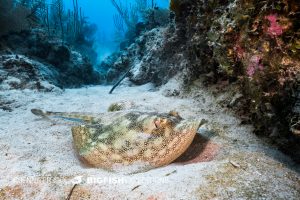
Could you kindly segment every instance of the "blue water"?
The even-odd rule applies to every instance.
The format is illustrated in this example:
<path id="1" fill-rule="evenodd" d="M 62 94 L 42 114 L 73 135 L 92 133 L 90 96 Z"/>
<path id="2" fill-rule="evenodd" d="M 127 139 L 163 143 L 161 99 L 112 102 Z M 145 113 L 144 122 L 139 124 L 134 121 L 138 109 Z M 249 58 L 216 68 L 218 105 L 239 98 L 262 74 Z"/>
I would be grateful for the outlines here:
<path id="1" fill-rule="evenodd" d="M 113 14 L 117 13 L 116 9 L 112 6 L 111 0 L 78 0 L 79 5 L 82 9 L 84 13 L 88 18 L 89 22 L 93 23 L 97 25 L 98 29 L 96 36 L 96 47 L 98 54 L 98 61 L 102 60 L 105 57 L 117 49 L 119 45 L 114 42 L 115 30 L 113 19 Z M 161 8 L 169 8 L 169 0 L 156 0 L 155 3 Z M 73 10 L 73 0 L 64 0 L 66 10 L 70 9 Z M 135 2 L 135 0 L 121 0 L 121 2 L 127 2 L 128 6 L 131 3 Z M 151 0 L 147 1 L 151 3 Z"/>

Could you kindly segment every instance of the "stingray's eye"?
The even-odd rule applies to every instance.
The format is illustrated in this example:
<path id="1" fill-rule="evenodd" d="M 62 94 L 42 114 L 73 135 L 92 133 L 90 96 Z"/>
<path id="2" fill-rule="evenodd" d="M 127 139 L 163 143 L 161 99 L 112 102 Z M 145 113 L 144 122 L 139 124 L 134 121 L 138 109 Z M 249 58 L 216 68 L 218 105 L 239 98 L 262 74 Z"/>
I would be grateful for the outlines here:
<path id="1" fill-rule="evenodd" d="M 160 127 L 162 123 L 162 119 L 160 118 L 158 118 L 154 120 L 155 127 L 158 128 Z"/>
<path id="2" fill-rule="evenodd" d="M 156 127 L 156 128 L 160 128 L 164 127 L 169 124 L 170 124 L 170 120 L 166 118 L 157 118 L 154 122 L 154 123 Z"/>

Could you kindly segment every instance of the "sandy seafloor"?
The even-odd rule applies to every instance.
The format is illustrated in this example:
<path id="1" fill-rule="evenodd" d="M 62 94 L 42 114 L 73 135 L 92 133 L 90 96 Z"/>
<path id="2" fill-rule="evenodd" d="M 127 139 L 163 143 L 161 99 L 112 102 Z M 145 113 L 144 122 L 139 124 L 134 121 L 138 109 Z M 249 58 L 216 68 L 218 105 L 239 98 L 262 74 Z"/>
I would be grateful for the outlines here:
<path id="1" fill-rule="evenodd" d="M 158 91 L 149 85 L 130 87 L 124 85 L 116 89 L 112 95 L 107 94 L 112 86 L 97 86 L 78 89 L 68 89 L 62 92 L 44 93 L 27 90 L 21 91 L 4 91 L 0 92 L 2 98 L 14 100 L 12 104 L 14 107 L 12 112 L 0 111 L 0 199 L 66 199 L 75 183 L 79 183 L 72 192 L 71 199 L 113 199 L 117 200 L 128 199 L 154 200 L 175 199 L 286 199 L 291 200 L 300 198 L 300 184 L 299 167 L 292 162 L 289 157 L 283 154 L 267 142 L 255 136 L 250 125 L 241 125 L 240 120 L 229 110 L 220 106 L 219 102 L 224 101 L 227 95 L 215 94 L 206 90 L 197 88 L 192 90 L 191 95 L 184 97 L 167 97 L 163 95 L 167 89 L 173 89 L 172 82 Z M 122 101 L 130 102 L 136 110 L 167 112 L 174 109 L 179 112 L 183 118 L 207 119 L 208 123 L 202 128 L 210 130 L 208 141 L 202 141 L 201 151 L 191 150 L 192 154 L 197 154 L 187 162 L 179 161 L 167 166 L 141 173 L 129 175 L 118 174 L 100 169 L 89 168 L 81 164 L 76 156 L 72 146 L 71 122 L 56 120 L 51 121 L 40 119 L 31 114 L 30 110 L 35 107 L 50 111 L 83 112 L 90 112 L 97 113 L 106 112 L 110 104 Z"/>

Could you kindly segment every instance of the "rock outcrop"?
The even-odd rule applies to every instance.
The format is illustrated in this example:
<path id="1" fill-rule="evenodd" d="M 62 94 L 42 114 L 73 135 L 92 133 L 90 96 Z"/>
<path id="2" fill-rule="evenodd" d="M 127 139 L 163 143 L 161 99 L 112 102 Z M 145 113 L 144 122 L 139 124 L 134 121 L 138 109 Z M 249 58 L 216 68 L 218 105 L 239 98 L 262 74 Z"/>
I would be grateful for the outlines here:
<path id="1" fill-rule="evenodd" d="M 34 61 L 24 56 L 20 55 L 2 55 L 0 58 L 0 90 L 21 89 L 19 90 L 27 89 L 31 89 L 41 91 L 49 92 L 59 88 L 54 85 L 58 85 L 56 78 L 59 76 L 59 72 L 54 68 L 50 66 L 46 66 L 40 62 Z"/>
<path id="2" fill-rule="evenodd" d="M 101 78 L 98 72 L 96 72 L 88 59 L 65 44 L 62 44 L 60 40 L 54 38 L 50 39 L 44 31 L 37 29 L 38 30 L 27 31 L 23 31 L 19 33 L 13 33 L 0 37 L 0 57 L 2 54 L 2 62 L 10 62 L 12 66 L 7 73 L 11 74 L 15 69 L 16 73 L 19 70 L 28 75 L 32 80 L 43 79 L 60 88 L 68 88 L 79 87 L 83 85 L 96 84 L 101 83 Z M 36 70 L 37 70 L 34 75 L 25 70 L 26 66 L 30 66 Z M 6 63 L 2 63 L 4 71 L 8 71 L 5 65 L 10 65 Z M 35 76 L 39 74 L 43 76 L 43 78 Z M 23 87 L 29 84 L 22 83 Z M 2 77 L 5 76 L 2 72 Z"/>
<path id="3" fill-rule="evenodd" d="M 187 62 L 184 55 L 184 51 L 182 41 L 174 33 L 175 30 L 173 26 L 163 27 L 153 29 L 145 32 L 136 38 L 135 42 L 131 44 L 128 48 L 122 51 L 118 55 L 114 55 L 101 63 L 100 68 L 107 68 L 107 74 L 106 74 L 108 83 L 114 83 L 119 78 L 120 74 L 124 73 L 130 68 L 129 80 L 138 85 L 141 85 L 150 82 L 154 83 L 157 86 L 167 83 L 170 78 L 187 68 Z"/>

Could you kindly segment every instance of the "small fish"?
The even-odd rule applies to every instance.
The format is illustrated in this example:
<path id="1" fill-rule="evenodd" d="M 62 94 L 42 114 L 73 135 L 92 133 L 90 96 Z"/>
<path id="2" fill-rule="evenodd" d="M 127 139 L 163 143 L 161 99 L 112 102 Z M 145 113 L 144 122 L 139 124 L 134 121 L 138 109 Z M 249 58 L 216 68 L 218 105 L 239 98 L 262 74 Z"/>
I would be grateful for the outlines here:
<path id="1" fill-rule="evenodd" d="M 185 120 L 180 117 L 178 113 L 171 112 L 168 114 L 164 114 L 152 112 L 126 111 L 122 111 L 99 114 L 67 113 L 49 112 L 45 112 L 35 109 L 31 112 L 37 116 L 46 117 L 54 116 L 58 117 L 83 120 L 86 123 L 72 127 L 72 132 L 75 149 L 82 160 L 91 166 L 117 172 L 134 173 L 145 171 L 169 164 L 185 152 L 192 142 L 200 125 L 201 120 Z"/>

